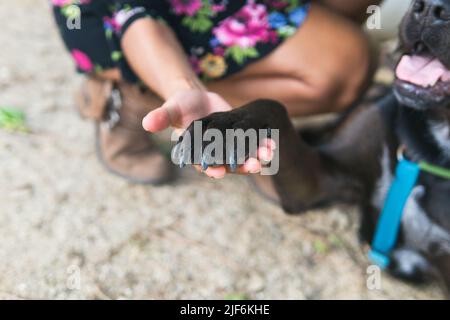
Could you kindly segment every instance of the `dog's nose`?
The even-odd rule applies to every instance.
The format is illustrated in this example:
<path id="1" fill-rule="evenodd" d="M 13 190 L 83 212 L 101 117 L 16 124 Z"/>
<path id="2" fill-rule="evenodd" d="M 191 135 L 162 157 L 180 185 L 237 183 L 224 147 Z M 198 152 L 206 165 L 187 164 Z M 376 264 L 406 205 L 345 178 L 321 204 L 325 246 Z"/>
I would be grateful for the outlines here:
<path id="1" fill-rule="evenodd" d="M 418 20 L 422 23 L 427 24 L 432 24 L 436 22 L 445 21 L 450 21 L 450 0 L 415 0 L 413 7 L 414 14 Z"/>

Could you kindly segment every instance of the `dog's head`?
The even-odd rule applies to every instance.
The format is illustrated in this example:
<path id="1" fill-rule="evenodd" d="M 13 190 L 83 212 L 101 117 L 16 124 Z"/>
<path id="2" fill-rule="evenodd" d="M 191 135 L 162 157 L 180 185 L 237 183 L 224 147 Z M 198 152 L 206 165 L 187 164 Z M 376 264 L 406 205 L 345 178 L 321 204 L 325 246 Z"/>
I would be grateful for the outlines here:
<path id="1" fill-rule="evenodd" d="M 450 108 L 450 0 L 413 0 L 411 7 L 403 19 L 400 29 L 400 39 L 401 49 L 404 54 L 397 67 L 396 74 L 397 78 L 394 88 L 397 99 L 405 106 L 422 110 L 439 107 Z"/>

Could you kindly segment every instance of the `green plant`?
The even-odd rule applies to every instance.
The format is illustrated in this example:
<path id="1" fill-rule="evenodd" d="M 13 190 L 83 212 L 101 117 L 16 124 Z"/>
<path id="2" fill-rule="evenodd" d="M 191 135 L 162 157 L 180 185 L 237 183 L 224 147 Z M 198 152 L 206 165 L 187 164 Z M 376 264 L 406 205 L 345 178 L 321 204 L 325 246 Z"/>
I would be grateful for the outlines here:
<path id="1" fill-rule="evenodd" d="M 313 244 L 315 252 L 319 254 L 324 254 L 328 252 L 329 248 L 327 244 L 323 241 L 319 239 L 316 239 Z"/>
<path id="2" fill-rule="evenodd" d="M 8 131 L 17 132 L 22 132 L 26 133 L 30 131 L 29 130 L 26 125 L 26 118 L 24 112 L 15 108 L 3 106 L 4 107 L 0 107 L 0 128 L 4 129 Z"/>
<path id="3" fill-rule="evenodd" d="M 226 300 L 249 300 L 249 299 L 248 295 L 244 294 L 235 293 L 237 294 L 235 294 L 231 293 L 233 294 L 228 294 L 223 298 Z"/>

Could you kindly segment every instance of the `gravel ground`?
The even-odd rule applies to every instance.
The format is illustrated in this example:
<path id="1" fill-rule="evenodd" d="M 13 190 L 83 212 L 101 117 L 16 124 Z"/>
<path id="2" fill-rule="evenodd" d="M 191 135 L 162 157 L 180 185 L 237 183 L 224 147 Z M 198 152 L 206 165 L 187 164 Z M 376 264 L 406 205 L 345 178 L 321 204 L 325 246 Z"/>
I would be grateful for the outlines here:
<path id="1" fill-rule="evenodd" d="M 358 243 L 356 233 L 358 221 L 355 209 L 338 206 L 325 211 L 315 211 L 299 217 L 287 217 L 281 210 L 261 199 L 250 190 L 244 177 L 234 177 L 221 181 L 214 181 L 185 169 L 175 184 L 157 188 L 131 185 L 106 173 L 98 163 L 94 153 L 92 124 L 80 120 L 74 111 L 72 95 L 81 79 L 73 74 L 73 66 L 57 35 L 45 0 L 0 1 L 0 20 L 3 24 L 0 40 L 2 44 L 0 64 L 0 104 L 17 107 L 26 113 L 32 132 L 28 134 L 0 132 L 0 298 L 76 298 L 91 299 L 146 298 L 194 298 L 319 299 L 342 298 L 369 299 L 441 299 L 443 294 L 436 286 L 412 287 L 383 274 L 380 290 L 369 290 L 366 285 L 367 249 Z"/>

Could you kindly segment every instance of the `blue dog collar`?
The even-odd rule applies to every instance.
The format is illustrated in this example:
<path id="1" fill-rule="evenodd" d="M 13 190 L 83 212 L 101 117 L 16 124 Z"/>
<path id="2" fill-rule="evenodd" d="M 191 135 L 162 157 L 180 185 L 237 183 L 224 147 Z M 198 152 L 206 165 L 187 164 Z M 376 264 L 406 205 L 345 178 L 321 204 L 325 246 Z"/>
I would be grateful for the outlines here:
<path id="1" fill-rule="evenodd" d="M 417 163 L 408 160 L 404 157 L 403 152 L 405 148 L 401 146 L 398 151 L 398 163 L 395 178 L 389 190 L 383 210 L 381 212 L 373 241 L 371 250 L 369 252 L 369 259 L 374 263 L 384 269 L 388 267 L 390 263 L 390 254 L 396 243 L 398 234 L 400 227 L 404 209 L 407 201 L 415 186 L 419 177 L 421 171 L 440 178 L 450 180 L 450 169 L 431 164 L 425 161 L 421 161 Z"/>
<path id="2" fill-rule="evenodd" d="M 409 197 L 413 189 L 417 182 L 421 169 L 419 165 L 406 159 L 402 156 L 397 166 L 395 178 L 387 195 L 385 204 L 380 216 L 372 244 L 372 248 L 369 253 L 369 259 L 378 266 L 384 269 L 388 267 L 390 263 L 390 254 L 395 245 L 400 227 L 404 208 Z"/>

